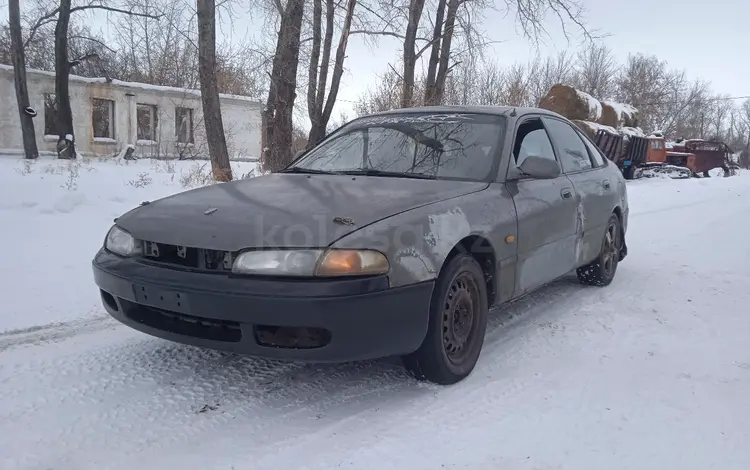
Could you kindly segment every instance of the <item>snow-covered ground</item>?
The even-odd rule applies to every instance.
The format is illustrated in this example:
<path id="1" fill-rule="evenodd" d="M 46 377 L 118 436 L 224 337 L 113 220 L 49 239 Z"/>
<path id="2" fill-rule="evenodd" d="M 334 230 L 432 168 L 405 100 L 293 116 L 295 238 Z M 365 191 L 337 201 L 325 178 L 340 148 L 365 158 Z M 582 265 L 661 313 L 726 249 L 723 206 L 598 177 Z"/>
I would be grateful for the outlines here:
<path id="1" fill-rule="evenodd" d="M 113 218 L 141 202 L 178 191 L 196 163 L 90 163 L 76 166 L 49 160 L 27 166 L 16 160 L 0 159 L 0 242 L 4 248 L 0 316 L 0 470 L 159 469 L 427 469 L 452 468 L 545 470 L 750 469 L 750 249 L 750 173 L 730 178 L 638 181 L 628 184 L 632 210 L 628 238 L 630 253 L 610 288 L 587 288 L 568 277 L 494 312 L 479 365 L 467 380 L 450 388 L 421 384 L 410 379 L 393 360 L 322 366 L 261 360 L 174 344 L 140 334 L 108 318 L 100 307 L 89 264 Z"/>

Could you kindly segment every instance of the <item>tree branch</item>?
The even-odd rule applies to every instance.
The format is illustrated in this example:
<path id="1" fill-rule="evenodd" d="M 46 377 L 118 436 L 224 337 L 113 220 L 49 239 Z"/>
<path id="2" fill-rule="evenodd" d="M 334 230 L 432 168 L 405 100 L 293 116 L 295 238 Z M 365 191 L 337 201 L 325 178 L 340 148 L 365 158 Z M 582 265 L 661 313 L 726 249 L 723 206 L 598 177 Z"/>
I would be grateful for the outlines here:
<path id="1" fill-rule="evenodd" d="M 81 39 L 90 41 L 96 43 L 100 45 L 108 50 L 113 53 L 116 53 L 117 51 L 108 46 L 103 42 L 97 39 L 91 37 L 78 35 L 73 35 L 75 36 L 69 36 L 68 40 L 69 39 Z"/>
<path id="2" fill-rule="evenodd" d="M 85 5 L 71 8 L 70 12 L 73 13 L 77 11 L 89 10 L 96 9 L 125 14 L 132 16 L 144 17 L 158 20 L 163 16 L 162 14 L 156 15 L 145 13 L 136 12 L 132 10 L 126 10 L 108 6 L 102 5 Z"/>
<path id="3" fill-rule="evenodd" d="M 33 39 L 35 35 L 40 27 L 55 21 L 54 17 L 59 13 L 59 7 L 46 14 L 39 18 L 36 23 L 29 28 L 29 36 L 24 43 L 24 49 L 28 46 Z"/>
<path id="4" fill-rule="evenodd" d="M 359 34 L 370 35 L 374 35 L 389 36 L 404 40 L 404 35 L 393 32 L 387 31 L 360 30 L 359 30 L 352 30 L 349 35 Z"/>
<path id="5" fill-rule="evenodd" d="M 86 61 L 93 58 L 98 58 L 99 56 L 96 52 L 92 52 L 73 60 L 68 63 L 71 68 L 76 66 L 80 64 L 81 62 Z"/>

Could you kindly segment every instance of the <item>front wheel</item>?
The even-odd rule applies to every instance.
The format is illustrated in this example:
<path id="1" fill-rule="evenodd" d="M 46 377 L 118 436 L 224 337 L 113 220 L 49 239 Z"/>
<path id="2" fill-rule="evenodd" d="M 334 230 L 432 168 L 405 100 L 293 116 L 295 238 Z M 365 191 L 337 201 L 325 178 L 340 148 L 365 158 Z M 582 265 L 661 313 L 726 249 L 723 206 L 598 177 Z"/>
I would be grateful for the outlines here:
<path id="1" fill-rule="evenodd" d="M 479 356 L 484 340 L 488 312 L 487 289 L 481 267 L 471 255 L 459 254 L 448 261 L 437 280 L 430 306 L 430 315 L 427 334 L 419 350 L 403 358 L 404 365 L 410 373 L 420 380 L 425 380 L 444 385 L 456 383 L 468 376 L 474 368 Z"/>
<path id="2" fill-rule="evenodd" d="M 605 286 L 610 284 L 614 278 L 621 255 L 622 241 L 622 236 L 620 220 L 614 213 L 609 218 L 602 243 L 602 247 L 599 256 L 592 262 L 584 266 L 577 269 L 577 275 L 580 282 L 586 284 L 600 286 Z"/>

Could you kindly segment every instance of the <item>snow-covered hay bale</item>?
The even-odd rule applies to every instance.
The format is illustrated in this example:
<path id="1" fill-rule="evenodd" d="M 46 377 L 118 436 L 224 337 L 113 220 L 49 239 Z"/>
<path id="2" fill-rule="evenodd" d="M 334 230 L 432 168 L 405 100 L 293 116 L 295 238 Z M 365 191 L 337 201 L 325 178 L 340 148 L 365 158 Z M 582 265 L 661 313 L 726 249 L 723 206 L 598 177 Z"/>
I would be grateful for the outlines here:
<path id="1" fill-rule="evenodd" d="M 619 128 L 619 132 L 627 137 L 633 136 L 631 137 L 646 137 L 645 132 L 639 127 L 624 126 Z"/>
<path id="2" fill-rule="evenodd" d="M 638 127 L 640 118 L 639 110 L 631 105 L 612 101 L 602 101 L 602 114 L 598 122 L 613 127 Z"/>
<path id="3" fill-rule="evenodd" d="M 599 130 L 603 130 L 610 134 L 615 135 L 619 135 L 619 132 L 614 128 L 610 126 L 605 125 L 590 121 L 578 120 L 573 119 L 572 122 L 588 136 L 593 140 L 596 134 Z"/>
<path id="4" fill-rule="evenodd" d="M 602 115 L 602 107 L 601 103 L 590 95 L 575 88 L 570 86 L 559 84 L 555 84 L 545 96 L 540 99 L 539 108 L 546 109 L 558 113 L 571 120 L 592 121 L 599 121 Z"/>

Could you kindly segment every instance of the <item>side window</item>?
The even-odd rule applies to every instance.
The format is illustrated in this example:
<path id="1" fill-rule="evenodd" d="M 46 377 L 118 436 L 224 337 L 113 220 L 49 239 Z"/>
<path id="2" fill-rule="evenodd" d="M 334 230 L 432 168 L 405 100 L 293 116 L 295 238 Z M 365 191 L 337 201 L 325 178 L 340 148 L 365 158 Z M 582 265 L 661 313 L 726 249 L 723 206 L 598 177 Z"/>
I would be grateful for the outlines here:
<path id="1" fill-rule="evenodd" d="M 600 150 L 588 139 L 583 136 L 579 133 L 579 135 L 583 141 L 589 151 L 590 156 L 594 167 L 598 168 L 605 165 L 605 161 Z"/>
<path id="2" fill-rule="evenodd" d="M 549 138 L 540 119 L 532 119 L 521 124 L 518 129 L 514 146 L 514 157 L 518 167 L 527 157 L 531 155 L 555 160 L 555 155 Z"/>
<path id="3" fill-rule="evenodd" d="M 561 153 L 560 158 L 564 172 L 569 173 L 591 169 L 592 165 L 586 146 L 575 130 L 568 124 L 560 120 L 544 118 L 544 122 L 551 136 Z"/>

